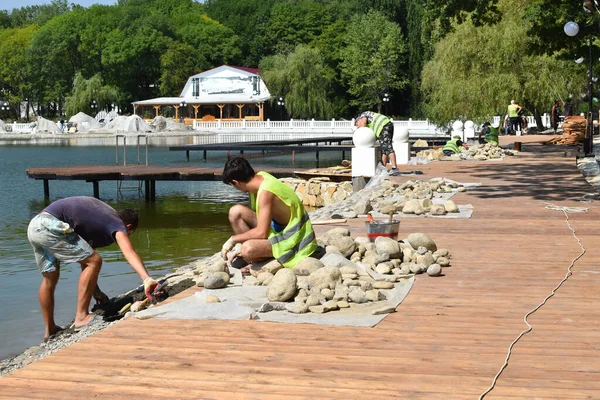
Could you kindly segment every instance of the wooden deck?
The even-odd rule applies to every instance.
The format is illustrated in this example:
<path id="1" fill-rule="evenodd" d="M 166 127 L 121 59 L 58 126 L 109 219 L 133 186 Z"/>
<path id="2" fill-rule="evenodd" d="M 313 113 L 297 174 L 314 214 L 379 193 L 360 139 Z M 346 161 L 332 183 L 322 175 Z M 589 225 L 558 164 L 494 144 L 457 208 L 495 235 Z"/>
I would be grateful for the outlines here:
<path id="1" fill-rule="evenodd" d="M 145 181 L 145 187 L 144 192 L 147 200 L 154 200 L 156 196 L 155 181 L 222 181 L 222 168 L 216 168 L 181 166 L 174 167 L 168 166 L 136 165 L 98 166 L 45 167 L 39 168 L 29 168 L 25 171 L 30 178 L 43 181 L 45 198 L 49 198 L 49 180 L 80 180 L 93 183 L 93 196 L 99 199 L 99 182 L 104 181 Z M 293 168 L 277 168 L 268 171 L 278 178 L 295 176 Z"/>
<path id="2" fill-rule="evenodd" d="M 424 232 L 451 251 L 454 259 L 442 278 L 418 276 L 415 285 L 400 307 L 374 328 L 339 327 L 246 321 L 126 320 L 38 362 L 0 378 L 0 398 L 100 398 L 123 399 L 149 397 L 163 399 L 309 399 L 322 398 L 353 399 L 475 399 L 488 388 L 505 359 L 509 345 L 526 327 L 522 317 L 539 304 L 565 276 L 568 266 L 582 252 L 566 222 L 564 212 L 545 209 L 546 201 L 562 206 L 589 207 L 589 212 L 569 214 L 569 221 L 587 252 L 573 267 L 573 275 L 541 309 L 528 318 L 534 329 L 515 345 L 509 363 L 488 399 L 600 399 L 600 248 L 598 240 L 599 202 L 583 203 L 574 200 L 594 191 L 579 174 L 573 157 L 565 157 L 565 148 L 523 144 L 521 155 L 506 158 L 503 162 L 439 162 L 415 167 L 423 172 L 416 180 L 442 176 L 461 182 L 483 182 L 483 187 L 453 197 L 457 204 L 474 204 L 472 219 L 402 219 L 401 233 Z M 355 235 L 364 235 L 363 221 L 353 219 L 348 225 Z M 317 234 L 331 227 L 317 226 Z M 517 138 L 523 143 L 536 137 Z M 397 177 L 399 183 L 411 177 Z"/>

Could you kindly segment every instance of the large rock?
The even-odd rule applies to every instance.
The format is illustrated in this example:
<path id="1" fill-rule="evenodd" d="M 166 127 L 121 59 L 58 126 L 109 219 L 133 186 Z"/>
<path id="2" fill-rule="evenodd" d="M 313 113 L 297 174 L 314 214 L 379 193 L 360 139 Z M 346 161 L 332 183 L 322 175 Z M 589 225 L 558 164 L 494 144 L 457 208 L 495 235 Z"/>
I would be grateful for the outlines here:
<path id="1" fill-rule="evenodd" d="M 379 254 L 383 254 L 387 253 L 390 258 L 401 258 L 402 252 L 399 243 L 395 240 L 390 238 L 384 237 L 377 237 L 374 242 L 376 251 Z"/>
<path id="2" fill-rule="evenodd" d="M 270 301 L 283 302 L 288 300 L 295 296 L 297 289 L 296 285 L 297 281 L 295 273 L 290 269 L 285 268 L 278 271 L 273 278 L 267 289 L 267 297 Z"/>
<path id="3" fill-rule="evenodd" d="M 335 289 L 336 285 L 342 281 L 342 277 L 339 268 L 334 267 L 330 266 L 326 266 L 312 273 L 309 277 L 309 285 L 312 287 L 316 287 L 322 290 L 326 288 L 331 289 Z"/>
<path id="4" fill-rule="evenodd" d="M 408 236 L 407 241 L 413 248 L 413 249 L 417 249 L 422 246 L 433 253 L 438 249 L 434 241 L 424 233 L 413 233 Z"/>
<path id="5" fill-rule="evenodd" d="M 77 130 L 79 132 L 85 132 L 98 129 L 101 127 L 100 123 L 94 118 L 82 112 L 80 112 L 72 116 L 68 121 L 76 124 Z"/>
<path id="6" fill-rule="evenodd" d="M 292 269 L 296 275 L 301 276 L 308 276 L 312 273 L 319 269 L 324 267 L 324 265 L 321 261 L 311 257 L 307 257 L 302 260 Z"/>

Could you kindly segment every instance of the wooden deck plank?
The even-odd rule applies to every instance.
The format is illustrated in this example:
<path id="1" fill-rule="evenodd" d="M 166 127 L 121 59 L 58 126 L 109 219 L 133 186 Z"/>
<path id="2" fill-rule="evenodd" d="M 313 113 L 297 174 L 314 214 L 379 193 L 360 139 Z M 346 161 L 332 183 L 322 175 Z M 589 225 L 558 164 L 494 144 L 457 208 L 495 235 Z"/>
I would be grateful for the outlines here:
<path id="1" fill-rule="evenodd" d="M 63 398 L 125 398 L 144 396 L 170 398 L 267 399 L 341 398 L 474 399 L 487 389 L 504 361 L 509 344 L 527 327 L 522 317 L 539 304 L 564 277 L 571 262 L 582 252 L 566 222 L 564 212 L 545 209 L 547 201 L 569 207 L 589 207 L 588 213 L 568 214 L 569 221 L 587 251 L 573 268 L 573 275 L 541 309 L 528 318 L 534 329 L 515 345 L 509 364 L 486 399 L 581 399 L 600 398 L 600 264 L 597 228 L 600 212 L 597 202 L 576 201 L 592 191 L 571 158 L 565 158 L 565 148 L 526 143 L 540 138 L 526 136 L 517 139 L 523 142 L 521 154 L 498 162 L 440 162 L 410 167 L 424 174 L 393 178 L 398 182 L 442 176 L 460 182 L 482 182 L 482 186 L 452 197 L 457 204 L 473 204 L 474 211 L 472 219 L 402 218 L 400 237 L 411 232 L 426 232 L 442 247 L 450 249 L 453 263 L 439 279 L 420 275 L 399 308 L 374 328 L 272 323 L 255 321 L 124 320 L 85 340 L 0 379 L 0 398 Z M 346 225 L 354 236 L 364 235 L 364 220 L 348 220 Z M 330 228 L 317 226 L 318 236 Z"/>

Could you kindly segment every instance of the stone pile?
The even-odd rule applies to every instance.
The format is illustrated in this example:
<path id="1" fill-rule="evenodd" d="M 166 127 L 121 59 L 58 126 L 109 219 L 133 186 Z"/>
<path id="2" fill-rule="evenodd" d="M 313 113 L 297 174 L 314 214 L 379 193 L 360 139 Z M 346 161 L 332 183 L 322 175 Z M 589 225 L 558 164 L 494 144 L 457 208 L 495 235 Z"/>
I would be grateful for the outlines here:
<path id="1" fill-rule="evenodd" d="M 395 283 L 419 274 L 425 273 L 430 276 L 440 276 L 444 267 L 450 266 L 450 255 L 447 249 L 438 249 L 436 243 L 424 233 L 412 233 L 404 240 L 400 242 L 390 238 L 378 237 L 373 243 L 366 237 L 351 238 L 349 229 L 335 228 L 318 237 L 319 245 L 325 248 L 326 254 L 320 259 L 307 257 L 291 269 L 285 268 L 275 260 L 266 263 L 259 269 L 252 269 L 252 276 L 245 277 L 245 284 L 251 286 L 267 286 L 266 296 L 269 301 L 259 312 L 275 310 L 286 310 L 292 313 L 323 313 L 345 308 L 352 308 L 354 304 L 372 303 L 381 302 L 381 307 L 374 307 L 372 314 L 381 314 L 395 311 L 386 301 L 386 290 L 394 289 Z M 167 278 L 168 284 L 174 284 L 190 278 L 198 285 L 210 289 L 226 288 L 232 275 L 226 262 L 217 254 L 211 258 L 198 261 L 193 267 L 181 270 Z M 220 302 L 218 296 L 211 295 L 206 298 L 207 303 Z"/>
<path id="2" fill-rule="evenodd" d="M 447 159 L 456 161 L 465 160 L 478 160 L 499 159 L 504 157 L 504 155 L 514 155 L 511 151 L 503 149 L 497 145 L 493 143 L 487 143 L 483 145 L 471 146 L 468 150 L 464 150 L 460 153 L 444 158 Z"/>
<path id="3" fill-rule="evenodd" d="M 327 178 L 312 178 L 308 181 L 295 178 L 283 178 L 280 180 L 294 190 L 305 206 L 316 207 L 322 207 L 331 205 L 348 199 L 353 193 L 352 182 L 344 182 L 336 183 L 332 182 Z"/>
<path id="4" fill-rule="evenodd" d="M 465 187 L 455 182 L 443 180 L 432 180 L 428 181 L 410 180 L 402 184 L 398 184 L 387 179 L 369 189 L 365 188 L 346 200 L 332 205 L 326 209 L 316 210 L 311 213 L 311 220 L 320 220 L 338 217 L 349 219 L 356 218 L 360 215 L 364 215 L 370 212 L 385 214 L 401 212 L 408 214 L 422 215 L 428 213 L 432 215 L 442 215 L 459 212 L 458 206 L 451 200 L 447 200 L 442 204 L 433 204 L 432 199 L 443 197 L 448 198 L 451 193 L 466 191 Z"/>

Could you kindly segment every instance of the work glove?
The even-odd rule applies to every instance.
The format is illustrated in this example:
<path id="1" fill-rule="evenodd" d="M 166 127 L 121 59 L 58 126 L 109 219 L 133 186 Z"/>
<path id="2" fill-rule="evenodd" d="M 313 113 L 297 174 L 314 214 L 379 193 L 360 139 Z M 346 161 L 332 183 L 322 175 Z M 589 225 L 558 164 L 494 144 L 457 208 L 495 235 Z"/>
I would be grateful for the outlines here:
<path id="1" fill-rule="evenodd" d="M 152 301 L 152 296 L 155 291 L 158 287 L 159 283 L 157 281 L 150 277 L 148 277 L 143 281 L 144 289 L 145 294 L 150 301 Z"/>
<path id="2" fill-rule="evenodd" d="M 227 261 L 228 259 L 227 255 L 230 250 L 234 247 L 236 243 L 233 241 L 233 237 L 231 237 L 223 244 L 221 252 L 221 256 L 223 259 L 223 260 Z"/>

